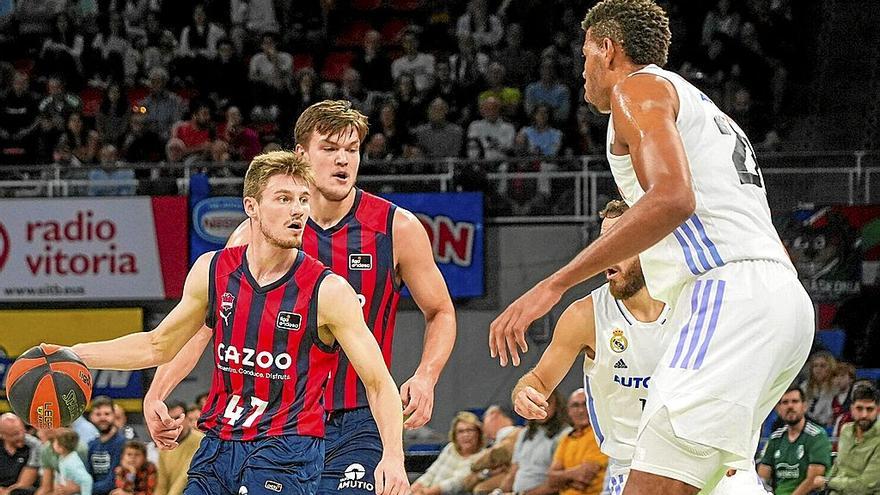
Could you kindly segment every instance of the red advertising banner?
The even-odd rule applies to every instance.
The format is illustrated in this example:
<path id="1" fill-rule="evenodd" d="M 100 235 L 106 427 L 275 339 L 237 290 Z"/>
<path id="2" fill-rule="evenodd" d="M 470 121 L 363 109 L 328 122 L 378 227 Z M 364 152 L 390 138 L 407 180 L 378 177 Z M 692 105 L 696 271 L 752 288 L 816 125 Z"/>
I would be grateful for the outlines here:
<path id="1" fill-rule="evenodd" d="M 0 200 L 0 300 L 118 300 L 180 298 L 187 267 L 187 202 L 185 197 L 129 197 L 125 198 L 85 198 Z"/>

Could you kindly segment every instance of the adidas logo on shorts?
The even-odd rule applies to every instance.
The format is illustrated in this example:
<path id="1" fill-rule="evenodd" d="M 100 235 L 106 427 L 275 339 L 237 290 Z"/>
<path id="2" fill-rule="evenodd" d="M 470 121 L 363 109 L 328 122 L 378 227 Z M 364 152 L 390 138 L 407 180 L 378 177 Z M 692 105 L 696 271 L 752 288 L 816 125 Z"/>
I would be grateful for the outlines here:
<path id="1" fill-rule="evenodd" d="M 628 367 L 624 361 L 623 359 L 619 359 L 614 365 L 613 367 L 616 369 L 624 369 L 628 368 Z"/>

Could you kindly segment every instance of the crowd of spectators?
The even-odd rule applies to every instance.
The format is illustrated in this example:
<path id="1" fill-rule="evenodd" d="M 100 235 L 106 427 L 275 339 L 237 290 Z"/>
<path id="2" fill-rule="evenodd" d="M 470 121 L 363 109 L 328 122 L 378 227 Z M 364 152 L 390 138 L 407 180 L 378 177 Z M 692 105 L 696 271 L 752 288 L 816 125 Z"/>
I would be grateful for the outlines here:
<path id="1" fill-rule="evenodd" d="M 580 19 L 591 2 L 474 0 L 445 2 L 408 2 L 416 8 L 379 7 L 375 12 L 348 1 L 298 2 L 275 0 L 214 2 L 150 0 L 80 2 L 61 0 L 50 2 L 18 2 L 12 11 L 0 14 L 0 77 L 8 89 L 0 98 L 0 160 L 5 163 L 56 163 L 77 179 L 155 179 L 126 168 L 126 163 L 195 161 L 244 162 L 263 149 L 292 146 L 292 125 L 303 108 L 322 98 L 346 98 L 371 118 L 372 126 L 363 148 L 366 173 L 394 173 L 402 166 L 385 163 L 390 159 L 406 159 L 409 172 L 431 171 L 421 160 L 453 157 L 489 160 L 478 171 L 529 172 L 581 167 L 579 162 L 562 157 L 603 153 L 605 118 L 591 113 L 582 98 Z M 779 35 L 792 29 L 791 0 L 735 2 L 719 0 L 715 6 L 701 5 L 686 13 L 675 3 L 668 3 L 674 34 L 669 66 L 692 80 L 745 129 L 757 149 L 777 146 L 780 135 L 771 122 L 783 110 L 793 50 Z M 521 182 L 496 185 L 497 193 L 512 196 L 512 210 L 550 209 L 560 195 L 556 185 Z M 483 189 L 488 184 L 472 171 L 457 175 L 461 189 Z M 124 187 L 89 187 L 87 194 L 132 194 L 136 189 L 133 181 Z"/>
<path id="2" fill-rule="evenodd" d="M 195 405 L 187 406 L 182 403 L 169 404 L 169 413 L 177 417 L 185 413 L 190 421 L 185 421 L 177 440 L 179 446 L 173 451 L 158 451 L 152 443 L 146 443 L 138 439 L 134 429 L 128 424 L 125 411 L 109 397 L 99 396 L 92 399 L 90 412 L 85 416 L 78 418 L 70 427 L 51 430 L 27 430 L 25 423 L 11 412 L 0 416 L 0 495 L 181 495 L 187 482 L 187 467 L 204 435 L 196 428 L 190 411 L 200 409 Z"/>

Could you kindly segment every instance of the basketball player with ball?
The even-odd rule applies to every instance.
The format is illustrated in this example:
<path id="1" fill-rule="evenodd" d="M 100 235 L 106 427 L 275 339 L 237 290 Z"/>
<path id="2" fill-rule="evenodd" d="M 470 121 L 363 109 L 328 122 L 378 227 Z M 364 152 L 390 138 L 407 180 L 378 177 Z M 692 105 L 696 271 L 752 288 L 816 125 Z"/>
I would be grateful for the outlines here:
<path id="1" fill-rule="evenodd" d="M 80 362 L 91 369 L 140 370 L 168 363 L 204 324 L 215 330 L 216 345 L 214 381 L 201 422 L 206 434 L 190 466 L 186 495 L 314 493 L 324 465 L 324 387 L 341 347 L 363 384 L 382 442 L 382 457 L 375 470 L 375 491 L 380 494 L 401 495 L 408 491 L 402 444 L 402 414 L 399 396 L 376 340 L 365 323 L 359 300 L 349 284 L 300 249 L 310 209 L 310 189 L 315 177 L 306 159 L 297 154 L 278 151 L 257 156 L 251 163 L 244 182 L 244 206 L 251 225 L 249 244 L 204 254 L 197 260 L 187 276 L 181 300 L 153 331 L 136 333 L 108 341 L 78 344 L 67 350 L 44 345 L 24 359 L 40 360 L 39 372 L 27 379 L 39 382 L 36 397 L 57 377 L 53 355 L 61 355 L 66 363 Z M 51 393 L 52 411 L 67 419 L 86 404 L 87 393 L 76 394 L 76 410 L 67 411 Z M 10 401 L 19 406 L 30 399 L 12 383 Z M 74 364 L 59 372 L 75 378 L 81 368 Z"/>

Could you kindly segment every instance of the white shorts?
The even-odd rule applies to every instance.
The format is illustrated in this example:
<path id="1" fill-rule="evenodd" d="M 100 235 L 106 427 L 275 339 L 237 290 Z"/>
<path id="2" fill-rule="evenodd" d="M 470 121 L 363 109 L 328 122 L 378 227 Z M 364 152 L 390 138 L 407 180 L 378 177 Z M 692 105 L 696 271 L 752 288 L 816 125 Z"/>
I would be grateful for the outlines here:
<path id="1" fill-rule="evenodd" d="M 724 475 L 714 488 L 702 491 L 700 495 L 767 495 L 768 493 L 756 471 L 754 462 L 748 470 L 737 470 L 733 476 Z M 610 458 L 606 475 L 605 486 L 601 495 L 622 495 L 631 470 L 631 463 Z"/>
<path id="2" fill-rule="evenodd" d="M 702 489 L 708 481 L 708 462 L 740 470 L 749 470 L 756 450 L 760 425 L 806 361 L 815 333 L 814 309 L 811 301 L 794 273 L 783 264 L 771 261 L 732 262 L 703 274 L 683 288 L 667 325 L 676 333 L 654 373 L 640 426 L 633 469 L 672 477 Z M 692 460 L 702 468 L 686 470 L 676 477 L 656 470 L 676 457 Z M 677 446 L 671 445 L 677 438 L 683 441 Z M 664 408 L 668 414 L 657 414 Z"/>

